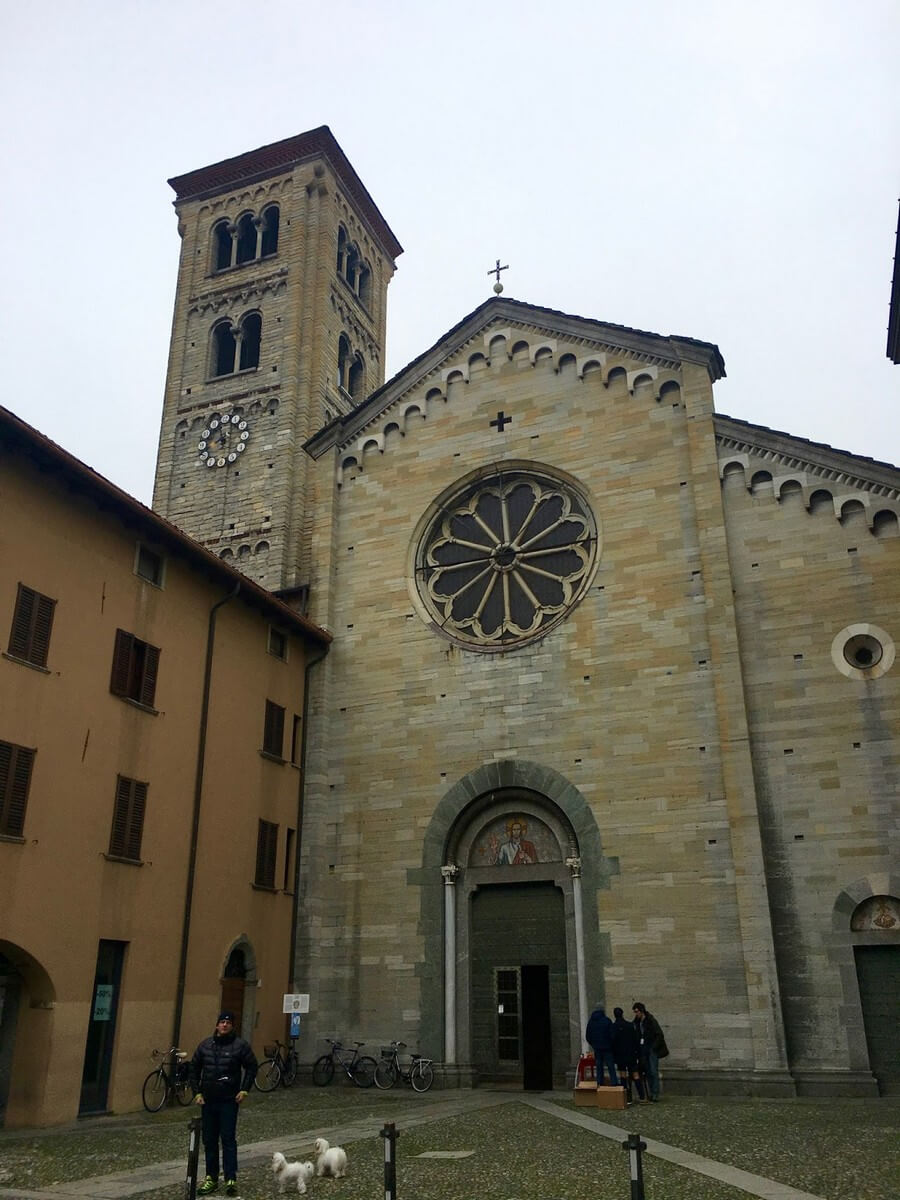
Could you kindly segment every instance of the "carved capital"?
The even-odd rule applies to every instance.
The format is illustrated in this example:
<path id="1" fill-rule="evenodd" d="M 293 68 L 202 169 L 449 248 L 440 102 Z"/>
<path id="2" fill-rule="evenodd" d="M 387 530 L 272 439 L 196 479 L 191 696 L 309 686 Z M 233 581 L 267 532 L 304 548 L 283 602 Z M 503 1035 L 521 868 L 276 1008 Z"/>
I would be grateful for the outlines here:
<path id="1" fill-rule="evenodd" d="M 569 869 L 573 878 L 580 877 L 582 865 L 581 858 L 577 856 L 570 856 L 565 859 L 565 864 Z"/>
<path id="2" fill-rule="evenodd" d="M 452 886 L 455 882 L 460 869 L 456 864 L 451 863 L 441 867 L 441 872 L 444 882 L 448 886 Z"/>

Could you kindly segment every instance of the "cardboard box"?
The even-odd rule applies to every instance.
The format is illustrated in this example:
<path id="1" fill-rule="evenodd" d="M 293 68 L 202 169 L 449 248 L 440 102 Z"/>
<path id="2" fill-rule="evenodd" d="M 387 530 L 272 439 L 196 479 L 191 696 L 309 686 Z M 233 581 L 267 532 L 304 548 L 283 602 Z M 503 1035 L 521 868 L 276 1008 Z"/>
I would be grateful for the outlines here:
<path id="1" fill-rule="evenodd" d="M 573 1094 L 574 1102 L 576 1106 L 595 1106 L 597 1089 L 594 1081 L 582 1081 L 576 1084 Z"/>
<path id="2" fill-rule="evenodd" d="M 626 1106 L 626 1095 L 624 1087 L 602 1086 L 596 1088 L 595 1104 L 598 1108 L 609 1110 L 624 1110 Z"/>

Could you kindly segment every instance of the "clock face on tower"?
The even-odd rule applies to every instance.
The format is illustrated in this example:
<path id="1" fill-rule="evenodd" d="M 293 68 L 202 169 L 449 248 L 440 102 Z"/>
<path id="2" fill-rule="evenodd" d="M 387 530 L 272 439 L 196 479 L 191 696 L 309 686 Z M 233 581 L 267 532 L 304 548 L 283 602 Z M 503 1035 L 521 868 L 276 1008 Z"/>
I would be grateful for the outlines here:
<path id="1" fill-rule="evenodd" d="M 247 422 L 240 413 L 226 411 L 212 415 L 206 427 L 202 430 L 198 448 L 200 461 L 209 469 L 225 468 L 236 461 L 245 450 L 250 437 L 250 430 Z"/>

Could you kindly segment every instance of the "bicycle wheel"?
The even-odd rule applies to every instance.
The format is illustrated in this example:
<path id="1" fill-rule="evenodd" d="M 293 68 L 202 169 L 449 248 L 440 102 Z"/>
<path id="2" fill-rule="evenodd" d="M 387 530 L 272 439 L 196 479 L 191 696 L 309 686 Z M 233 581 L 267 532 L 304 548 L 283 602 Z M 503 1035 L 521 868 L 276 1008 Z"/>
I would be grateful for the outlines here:
<path id="1" fill-rule="evenodd" d="M 150 1073 L 144 1081 L 142 1089 L 142 1098 L 145 1109 L 149 1112 L 158 1112 L 163 1108 L 166 1102 L 168 1090 L 168 1081 L 161 1066 Z"/>
<path id="2" fill-rule="evenodd" d="M 292 1086 L 296 1080 L 298 1072 L 298 1062 L 296 1054 L 292 1051 L 281 1065 L 281 1085 L 286 1088 Z"/>
<path id="3" fill-rule="evenodd" d="M 254 1085 L 260 1092 L 269 1093 L 277 1087 L 281 1076 L 281 1072 L 278 1062 L 271 1057 L 260 1062 L 254 1081 Z"/>
<path id="4" fill-rule="evenodd" d="M 388 1059 L 381 1059 L 376 1066 L 375 1077 L 375 1083 L 378 1088 L 385 1090 L 392 1088 L 396 1085 L 399 1080 L 399 1071 L 396 1062 L 392 1057 Z"/>
<path id="5" fill-rule="evenodd" d="M 325 1054 L 319 1057 L 314 1064 L 312 1074 L 312 1080 L 315 1086 L 326 1086 L 331 1083 L 334 1076 L 335 1070 L 334 1062 L 330 1054 Z"/>
<path id="6" fill-rule="evenodd" d="M 431 1087 L 434 1080 L 434 1070 L 431 1062 L 427 1060 L 418 1060 L 411 1069 L 410 1074 L 410 1082 L 413 1089 L 417 1092 L 425 1092 Z"/>
<path id="7" fill-rule="evenodd" d="M 377 1069 L 377 1064 L 373 1057 L 363 1056 L 356 1060 L 351 1069 L 353 1081 L 357 1087 L 366 1088 L 373 1086 Z"/>
<path id="8" fill-rule="evenodd" d="M 183 1106 L 191 1104 L 194 1098 L 194 1091 L 189 1077 L 179 1078 L 175 1085 L 175 1096 L 178 1103 Z"/>

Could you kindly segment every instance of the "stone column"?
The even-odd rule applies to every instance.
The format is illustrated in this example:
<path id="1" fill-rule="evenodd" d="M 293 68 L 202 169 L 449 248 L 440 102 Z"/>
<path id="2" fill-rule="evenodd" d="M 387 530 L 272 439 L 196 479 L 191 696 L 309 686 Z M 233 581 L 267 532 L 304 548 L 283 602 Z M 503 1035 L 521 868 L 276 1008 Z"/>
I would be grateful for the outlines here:
<path id="1" fill-rule="evenodd" d="M 444 989 L 445 1037 L 444 1060 L 446 1064 L 455 1064 L 456 1060 L 456 905 L 455 882 L 460 868 L 451 862 L 440 869 L 444 882 L 444 912 L 445 916 L 444 947 Z"/>
<path id="2" fill-rule="evenodd" d="M 580 1026 L 580 1037 L 583 1051 L 587 1049 L 584 1034 L 588 1018 L 585 969 L 584 934 L 581 881 L 581 858 L 576 856 L 566 857 L 565 865 L 569 868 L 572 878 L 573 903 L 575 926 L 576 964 Z"/>

